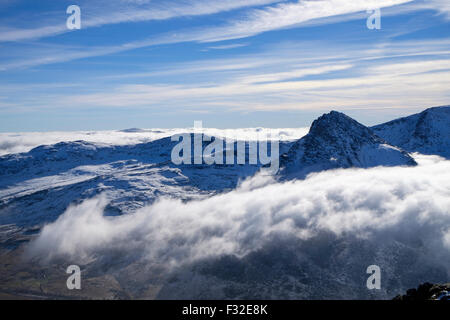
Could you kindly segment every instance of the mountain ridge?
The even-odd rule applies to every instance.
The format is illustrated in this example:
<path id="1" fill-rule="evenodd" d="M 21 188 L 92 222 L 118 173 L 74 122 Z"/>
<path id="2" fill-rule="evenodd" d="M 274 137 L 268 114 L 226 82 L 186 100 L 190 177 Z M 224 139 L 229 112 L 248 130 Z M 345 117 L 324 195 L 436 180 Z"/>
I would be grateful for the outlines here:
<path id="1" fill-rule="evenodd" d="M 151 203 L 161 196 L 167 196 L 181 199 L 185 201 L 207 197 L 233 189 L 243 180 L 257 173 L 261 165 L 174 165 L 170 160 L 171 149 L 178 143 L 168 137 L 149 142 L 120 146 L 82 141 L 65 142 L 37 147 L 26 153 L 11 154 L 0 157 L 0 224 L 16 224 L 27 227 L 52 221 L 72 203 L 95 196 L 100 193 L 106 193 L 112 202 L 105 214 L 126 214 Z M 278 179 L 302 179 L 312 172 L 342 168 L 367 168 L 379 166 L 412 166 L 416 164 L 413 158 L 402 149 L 387 142 L 376 134 L 374 130 L 363 125 L 342 113 L 333 111 L 315 120 L 306 136 L 294 142 L 280 142 L 281 168 Z"/>
<path id="2" fill-rule="evenodd" d="M 429 108 L 419 113 L 397 119 L 371 127 L 375 133 L 390 143 L 400 147 L 409 152 L 417 152 L 428 155 L 439 155 L 450 160 L 450 106 L 437 107 Z"/>

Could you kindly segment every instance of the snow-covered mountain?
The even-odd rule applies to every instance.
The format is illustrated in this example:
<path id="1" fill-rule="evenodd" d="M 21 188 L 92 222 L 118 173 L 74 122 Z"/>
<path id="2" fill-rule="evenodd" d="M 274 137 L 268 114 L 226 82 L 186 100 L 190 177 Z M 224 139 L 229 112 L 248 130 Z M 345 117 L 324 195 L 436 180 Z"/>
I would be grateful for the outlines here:
<path id="1" fill-rule="evenodd" d="M 300 237 L 288 237 L 282 232 L 292 226 L 308 226 L 323 205 L 323 214 L 336 210 L 333 225 L 341 220 L 340 214 L 357 214 L 364 218 L 379 206 L 379 214 L 395 214 L 397 197 L 402 200 L 409 191 L 402 191 L 403 182 L 393 186 L 391 190 L 385 190 L 393 183 L 387 183 L 370 195 L 375 185 L 362 184 L 361 188 L 367 188 L 367 200 L 362 199 L 362 194 L 343 194 L 339 192 L 346 174 L 356 174 L 355 182 L 361 178 L 359 171 L 323 172 L 339 186 L 326 191 L 326 196 L 306 196 L 313 179 L 317 179 L 317 193 L 324 188 L 321 175 L 315 175 L 305 180 L 283 181 L 291 179 L 304 179 L 309 173 L 340 168 L 361 168 L 403 166 L 402 170 L 420 170 L 407 150 L 448 156 L 448 108 L 435 108 L 416 115 L 371 128 L 366 127 L 344 114 L 333 111 L 315 120 L 306 136 L 296 141 L 280 141 L 281 170 L 278 176 L 282 181 L 270 180 L 266 190 L 238 187 L 241 181 L 258 173 L 261 165 L 175 165 L 171 160 L 171 151 L 177 143 L 166 137 L 141 143 L 116 145 L 97 142 L 75 141 L 39 146 L 27 152 L 0 156 L 0 252 L 4 264 L 0 263 L 0 293 L 5 290 L 49 297 L 57 292 L 67 294 L 65 286 L 66 275 L 62 266 L 42 267 L 38 264 L 23 263 L 20 259 L 24 245 L 42 235 L 43 226 L 65 216 L 70 205 L 77 205 L 100 194 L 107 198 L 107 205 L 99 216 L 117 223 L 128 216 L 143 223 L 141 233 L 133 234 L 133 243 L 145 243 L 141 236 L 147 237 L 145 210 L 158 205 L 157 199 L 172 198 L 169 206 L 163 210 L 158 226 L 163 220 L 180 219 L 179 232 L 206 223 L 193 237 L 197 242 L 213 237 L 215 243 L 226 236 L 231 226 L 223 226 L 228 215 L 243 243 L 250 242 L 260 231 L 262 240 L 274 236 L 266 243 L 259 243 L 246 255 L 221 255 L 197 261 L 169 272 L 165 269 L 148 269 L 152 262 L 141 260 L 141 253 L 119 251 L 123 243 L 101 250 L 83 270 L 87 278 L 83 285 L 89 290 L 84 297 L 97 297 L 194 298 L 264 298 L 389 298 L 418 281 L 441 281 L 447 277 L 446 269 L 436 265 L 422 245 L 427 239 L 410 239 L 411 235 L 393 230 L 395 237 L 389 240 L 380 232 L 380 240 L 361 239 L 352 234 L 340 235 L 328 231 L 316 233 L 314 227 L 308 241 Z M 390 275 L 389 284 L 380 294 L 368 292 L 365 287 L 365 269 L 373 260 Z M 187 251 L 192 245 L 167 227 L 162 234 L 176 248 Z M 300 192 L 280 203 L 281 194 L 296 186 Z M 215 215 L 206 203 L 213 199 L 221 209 Z M 429 196 L 421 194 L 420 210 L 431 201 Z M 269 230 L 258 231 L 260 220 L 268 221 Z M 19 271 L 28 282 L 18 283 L 15 278 Z M 302 215 L 307 208 L 313 208 L 307 220 L 303 221 Z M 380 193 L 383 189 L 389 195 L 386 207 Z M 357 198 L 354 211 L 345 201 Z M 408 215 L 415 201 L 404 206 Z M 194 215 L 199 211 L 208 218 L 204 220 Z M 343 217 L 343 225 L 355 219 Z M 231 248 L 234 238 L 226 239 Z M 422 173 L 426 178 L 435 180 L 433 176 Z M 260 197 L 264 205 L 255 205 Z M 51 286 L 55 283 L 61 286 L 58 290 Z M 37 289 L 27 283 L 40 284 Z M 292 219 L 282 220 L 287 213 Z M 212 220 L 218 224 L 207 225 Z"/>
<path id="2" fill-rule="evenodd" d="M 398 119 L 372 127 L 373 131 L 391 144 L 400 147 L 409 152 L 417 152 L 430 155 L 439 155 L 450 159 L 450 106 L 440 107 L 430 108 L 420 113 Z"/>
<path id="3" fill-rule="evenodd" d="M 395 146 L 389 144 L 384 140 L 379 137 L 370 129 L 342 113 L 333 111 L 322 116 L 313 122 L 309 132 L 306 136 L 295 142 L 287 154 L 284 154 L 281 162 L 283 174 L 289 177 L 304 177 L 307 173 L 331 169 L 356 167 L 363 168 L 382 166 L 416 165 L 414 159 L 406 152 Z"/>
<path id="4" fill-rule="evenodd" d="M 234 189 L 240 181 L 255 174 L 259 170 L 259 165 L 174 165 L 171 160 L 171 150 L 177 144 L 168 137 L 154 141 L 133 145 L 116 146 L 82 141 L 64 142 L 48 146 L 40 146 L 26 153 L 6 155 L 0 158 L 0 225 L 11 224 L 21 227 L 38 226 L 53 221 L 72 203 L 76 203 L 101 193 L 106 195 L 111 202 L 105 214 L 112 215 L 126 214 L 151 203 L 158 198 L 165 196 L 185 200 L 200 199 L 224 191 Z M 286 151 L 292 142 L 281 142 L 280 149 Z"/>
<path id="5" fill-rule="evenodd" d="M 66 142 L 37 147 L 26 153 L 12 154 L 0 157 L 0 224 L 13 224 L 17 226 L 30 227 L 53 221 L 72 203 L 76 203 L 101 193 L 106 194 L 111 201 L 107 209 L 107 214 L 115 215 L 128 213 L 151 203 L 158 198 L 164 196 L 188 200 L 203 198 L 235 188 L 240 181 L 253 175 L 259 170 L 260 165 L 174 165 L 171 161 L 171 150 L 177 144 L 168 137 L 149 142 L 132 145 L 114 145 L 82 141 Z M 280 141 L 281 167 L 282 178 L 304 178 L 308 173 L 338 168 L 410 165 L 416 165 L 415 161 L 404 151 L 387 143 L 373 133 L 370 129 L 341 113 L 335 111 L 324 115 L 313 122 L 308 135 L 294 142 Z"/>

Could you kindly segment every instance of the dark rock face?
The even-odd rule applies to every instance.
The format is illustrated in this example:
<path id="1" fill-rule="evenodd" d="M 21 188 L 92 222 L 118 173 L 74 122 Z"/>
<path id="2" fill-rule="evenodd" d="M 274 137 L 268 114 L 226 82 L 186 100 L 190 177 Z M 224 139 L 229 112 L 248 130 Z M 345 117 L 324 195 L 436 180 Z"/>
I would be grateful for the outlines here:
<path id="1" fill-rule="evenodd" d="M 283 155 L 281 161 L 282 172 L 286 175 L 291 176 L 303 177 L 309 173 L 325 170 L 339 168 L 349 168 L 353 167 L 364 168 L 383 166 L 416 165 L 416 162 L 404 151 L 399 148 L 390 145 L 384 140 L 378 136 L 369 128 L 342 113 L 333 111 L 320 117 L 314 121 L 309 132 L 306 136 L 294 143 L 288 153 Z"/>
<path id="2" fill-rule="evenodd" d="M 412 301 L 427 300 L 445 300 L 450 301 L 450 283 L 444 284 L 433 284 L 426 282 L 428 283 L 421 284 L 416 290 L 415 288 L 407 290 L 406 295 L 399 295 L 392 300 Z"/>
<path id="3" fill-rule="evenodd" d="M 448 159 L 450 158 L 450 106 L 430 108 L 420 113 L 398 119 L 372 127 L 373 131 L 391 144 L 398 146 L 409 152 L 419 152 L 423 154 L 435 155 L 439 155 Z"/>

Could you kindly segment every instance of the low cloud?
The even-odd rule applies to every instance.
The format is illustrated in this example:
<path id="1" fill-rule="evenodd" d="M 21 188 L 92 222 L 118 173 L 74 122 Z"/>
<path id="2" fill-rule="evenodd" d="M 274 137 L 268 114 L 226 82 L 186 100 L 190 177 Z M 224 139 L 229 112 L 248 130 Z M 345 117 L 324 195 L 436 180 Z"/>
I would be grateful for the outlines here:
<path id="1" fill-rule="evenodd" d="M 131 129 L 119 131 L 86 131 L 64 132 L 43 132 L 13 133 L 0 133 L 0 156 L 7 154 L 16 153 L 27 152 L 36 147 L 43 145 L 49 145 L 61 142 L 65 142 L 82 140 L 87 142 L 118 145 L 131 145 L 140 143 L 144 143 L 182 133 L 191 132 L 193 128 L 181 128 L 177 129 Z M 308 133 L 309 128 L 287 128 L 279 129 L 257 128 L 229 129 L 225 130 L 212 128 L 204 128 L 204 133 L 211 136 L 218 137 L 236 137 L 239 139 L 248 141 L 257 139 L 258 135 L 266 136 L 269 131 L 275 136 L 279 136 L 282 141 L 299 139 Z"/>
<path id="2" fill-rule="evenodd" d="M 124 256 L 133 255 L 148 265 L 161 266 L 167 270 L 210 258 L 231 255 L 241 258 L 262 248 L 276 237 L 292 238 L 298 241 L 308 241 L 323 232 L 332 233 L 337 238 L 350 237 L 370 242 L 376 247 L 396 242 L 406 246 L 432 265 L 437 264 L 449 273 L 450 259 L 450 162 L 436 157 L 417 157 L 420 165 L 414 168 L 405 167 L 337 170 L 310 175 L 306 180 L 280 183 L 263 176 L 257 176 L 243 183 L 234 191 L 199 201 L 184 202 L 165 198 L 132 214 L 116 217 L 104 217 L 103 211 L 108 202 L 104 197 L 95 198 L 71 207 L 53 223 L 44 227 L 40 235 L 28 248 L 28 253 L 44 261 L 63 258 L 83 264 L 118 253 Z M 395 252 L 391 252 L 391 259 L 396 260 Z M 353 252 L 355 258 L 362 252 Z M 405 270 L 414 266 L 404 265 Z"/>

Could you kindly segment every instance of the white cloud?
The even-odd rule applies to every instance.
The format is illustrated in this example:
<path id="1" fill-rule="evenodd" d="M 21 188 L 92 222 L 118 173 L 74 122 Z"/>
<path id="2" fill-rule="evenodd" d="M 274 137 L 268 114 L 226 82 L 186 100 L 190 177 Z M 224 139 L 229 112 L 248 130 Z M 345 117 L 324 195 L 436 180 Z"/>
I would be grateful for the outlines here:
<path id="1" fill-rule="evenodd" d="M 448 101 L 449 71 L 445 65 L 440 66 L 438 62 L 416 59 L 415 63 L 404 64 L 394 63 L 385 63 L 383 67 L 361 69 L 348 75 L 330 76 L 320 79 L 294 79 L 312 75 L 324 75 L 333 71 L 344 71 L 353 65 L 332 63 L 315 68 L 301 68 L 291 71 L 232 77 L 219 84 L 195 84 L 179 85 L 153 84 L 123 85 L 107 91 L 83 95 L 70 96 L 62 98 L 65 106 L 77 106 L 81 105 L 105 107 L 144 106 L 177 105 L 199 109 L 205 108 L 226 107 L 230 110 L 285 110 L 290 109 L 309 110 L 344 106 L 348 108 L 357 107 L 382 107 L 391 106 L 415 108 L 426 105 L 446 105 Z M 418 69 L 408 69 L 416 63 Z"/>
<path id="2" fill-rule="evenodd" d="M 81 140 L 96 143 L 119 145 L 130 145 L 148 142 L 181 133 L 192 132 L 192 128 L 177 128 L 173 129 L 138 129 L 118 131 L 108 131 L 48 132 L 0 133 L 0 156 L 5 154 L 27 152 L 36 147 L 42 145 L 48 145 L 60 142 L 76 141 Z M 259 134 L 266 136 L 269 132 L 278 137 L 283 141 L 299 139 L 308 132 L 309 128 L 288 128 L 278 129 L 256 128 L 230 129 L 225 130 L 212 128 L 204 128 L 204 133 L 211 136 L 218 137 L 238 137 L 244 141 L 256 140 Z"/>
<path id="3" fill-rule="evenodd" d="M 256 0 L 242 1 L 238 0 L 220 1 L 202 0 L 180 1 L 166 1 L 162 3 L 157 3 L 150 1 L 126 1 L 118 0 L 111 5 L 111 1 L 94 3 L 88 2 L 80 4 L 86 17 L 83 21 L 83 28 L 99 27 L 104 25 L 128 22 L 138 22 L 156 20 L 166 20 L 179 17 L 208 15 L 228 11 L 263 6 L 263 8 L 249 9 L 242 19 L 232 19 L 225 27 L 209 27 L 204 29 L 191 40 L 192 36 L 184 35 L 185 41 L 214 41 L 251 36 L 263 32 L 284 28 L 295 27 L 300 24 L 322 19 L 324 23 L 334 22 L 330 18 L 362 12 L 375 8 L 389 8 L 405 4 L 404 10 L 415 10 L 432 9 L 449 16 L 450 8 L 447 0 L 426 0 L 422 1 L 406 0 L 359 0 L 355 1 L 337 0 L 300 0 L 296 2 L 287 2 L 283 0 Z M 0 28 L 0 41 L 15 41 L 39 38 L 57 35 L 68 31 L 63 21 L 59 24 L 52 24 L 26 29 L 7 27 Z M 61 20 L 54 17 L 53 21 Z M 352 19 L 349 15 L 346 19 Z"/>
<path id="4" fill-rule="evenodd" d="M 158 34 L 142 40 L 136 40 L 125 43 L 100 47 L 68 47 L 46 52 L 27 48 L 25 51 L 30 53 L 29 57 L 17 58 L 17 54 L 13 54 L 0 65 L 0 70 L 8 70 L 70 61 L 80 59 L 108 55 L 146 47 L 187 42 L 212 42 L 244 38 L 273 30 L 299 27 L 303 25 L 334 23 L 355 18 L 356 13 L 365 13 L 368 8 L 385 8 L 385 15 L 393 15 L 404 12 L 422 10 L 426 7 L 444 13 L 448 6 L 438 0 L 429 2 L 415 2 L 411 0 L 360 0 L 356 1 L 336 0 L 325 0 L 321 1 L 303 0 L 287 3 L 283 1 L 255 0 L 244 4 L 240 1 L 224 2 L 215 2 L 204 5 L 203 0 L 191 2 L 171 2 L 148 9 L 139 8 L 133 12 L 129 8 L 121 10 L 120 4 L 117 10 L 104 15 L 104 9 L 101 5 L 97 10 L 102 13 L 96 14 L 90 14 L 89 20 L 83 22 L 84 27 L 99 26 L 111 23 L 132 22 L 145 21 L 149 19 L 170 19 L 178 16 L 193 15 L 202 15 L 248 7 L 259 6 L 263 7 L 249 9 L 243 16 L 233 15 L 224 25 L 204 26 L 195 29 L 177 30 Z M 27 30 L 15 30 L 8 27 L 0 28 L 0 41 L 16 39 L 42 37 L 47 33 L 56 34 L 65 29 L 65 26 L 46 26 Z M 211 47 L 218 49 L 234 48 L 238 45 L 219 45 Z M 20 50 L 11 50 L 12 53 L 24 52 Z"/>
<path id="5" fill-rule="evenodd" d="M 72 90 L 64 94 L 48 94 L 48 90 L 34 90 L 33 101 L 25 97 L 13 100 L 16 108 L 45 110 L 52 106 L 62 105 L 66 108 L 98 107 L 133 108 L 162 108 L 168 106 L 172 109 L 198 111 L 230 110 L 235 111 L 311 110 L 335 108 L 358 109 L 369 109 L 402 108 L 411 112 L 427 106 L 448 105 L 450 73 L 448 66 L 449 40 L 438 40 L 367 43 L 348 45 L 328 43 L 326 47 L 312 43 L 281 44 L 277 47 L 257 54 L 238 56 L 232 59 L 215 59 L 175 64 L 163 69 L 159 66 L 141 65 L 144 72 L 103 76 L 78 81 L 84 81 L 89 90 Z M 15 89 L 7 85 L 0 89 L 1 101 L 6 106 L 12 102 L 7 99 Z M 120 86 L 109 80 L 124 80 Z M 191 79 L 180 85 L 180 78 Z"/>
<path id="6" fill-rule="evenodd" d="M 263 73 L 265 74 L 247 76 L 241 79 L 237 79 L 239 83 L 254 83 L 275 82 L 292 79 L 298 78 L 302 78 L 306 76 L 313 75 L 317 75 L 329 73 L 335 71 L 340 71 L 352 68 L 352 64 L 343 64 L 341 65 L 328 65 L 311 68 L 307 67 L 290 71 L 283 72 L 269 73 Z"/>
<path id="7" fill-rule="evenodd" d="M 356 0 L 352 1 L 340 0 L 327 0 L 321 1 L 299 0 L 298 2 L 292 3 L 283 3 L 261 9 L 252 10 L 245 18 L 231 23 L 226 27 L 221 30 L 214 30 L 214 34 L 205 37 L 204 41 L 215 41 L 229 39 L 246 37 L 273 30 L 298 26 L 299 24 L 313 20 L 354 13 L 364 11 L 371 9 L 389 7 L 407 3 L 413 0 Z"/>
<path id="8" fill-rule="evenodd" d="M 306 1 L 301 0 L 297 3 L 282 3 L 275 6 L 267 6 L 262 9 L 252 9 L 241 19 L 232 18 L 229 22 L 222 26 L 206 26 L 191 30 L 179 30 L 164 34 L 160 34 L 148 39 L 132 41 L 112 46 L 76 49 L 68 48 L 67 52 L 56 52 L 42 55 L 38 53 L 32 54 L 41 58 L 22 59 L 18 61 L 5 62 L 0 70 L 28 67 L 38 65 L 56 63 L 91 57 L 101 56 L 150 46 L 188 42 L 212 42 L 244 38 L 268 31 L 284 28 L 296 27 L 302 23 L 322 18 L 326 18 L 359 12 L 375 7 L 382 8 L 410 2 L 411 0 L 360 0 L 351 2 L 343 0 Z M 178 16 L 210 14 L 242 7 L 266 4 L 280 1 L 256 0 L 243 4 L 242 1 L 222 2 L 215 2 L 205 5 L 203 1 L 197 2 L 192 2 L 180 7 L 172 3 L 173 7 L 167 5 L 162 8 L 144 10 L 140 9 L 132 12 L 113 12 L 108 15 L 95 15 L 87 21 L 83 20 L 83 27 L 99 26 L 111 23 L 117 23 L 129 21 L 144 21 L 150 19 L 169 19 Z M 0 41 L 15 41 L 30 38 L 37 38 L 60 33 L 66 30 L 64 25 L 49 26 L 27 30 L 16 30 L 6 27 L 0 34 Z M 105 11 L 102 6 L 100 12 Z"/>
<path id="9" fill-rule="evenodd" d="M 450 2 L 446 0 L 424 0 L 424 2 L 423 3 L 419 3 L 418 6 L 424 8 L 436 10 L 440 13 L 444 15 L 447 19 L 450 19 Z"/>
<path id="10" fill-rule="evenodd" d="M 94 7 L 88 3 L 80 5 L 87 18 L 83 19 L 83 28 L 87 28 L 126 22 L 137 22 L 153 20 L 164 20 L 187 16 L 199 16 L 256 6 L 268 5 L 261 9 L 251 9 L 243 19 L 232 21 L 226 27 L 212 28 L 211 33 L 204 29 L 198 40 L 211 41 L 245 37 L 272 30 L 296 26 L 301 23 L 313 20 L 358 12 L 373 8 L 383 8 L 411 2 L 413 0 L 359 0 L 355 1 L 335 0 L 325 0 L 321 1 L 301 0 L 297 2 L 282 3 L 274 6 L 269 5 L 275 3 L 284 1 L 276 0 L 256 0 L 242 1 L 238 0 L 224 1 L 197 0 L 187 2 L 171 1 L 163 4 L 143 3 L 127 3 L 124 7 L 120 1 L 111 6 L 109 2 L 107 7 L 98 4 Z M 27 29 L 4 28 L 0 35 L 0 41 L 15 41 L 45 37 L 67 32 L 64 21 L 60 24 Z M 442 8 L 443 4 L 437 3 L 438 7 Z"/>
<path id="11" fill-rule="evenodd" d="M 373 67 L 370 70 L 371 73 L 376 74 L 383 74 L 406 75 L 410 75 L 424 73 L 440 71 L 450 70 L 450 60 L 446 59 L 436 59 L 438 60 L 421 61 L 398 63 L 394 63 Z"/>
<path id="12" fill-rule="evenodd" d="M 248 46 L 248 44 L 242 43 L 236 43 L 234 44 L 230 44 L 214 46 L 209 47 L 209 49 L 220 50 L 225 50 L 237 48 Z"/>
<path id="13" fill-rule="evenodd" d="M 165 1 L 159 4 L 151 1 L 125 1 L 103 1 L 78 3 L 82 11 L 82 29 L 89 28 L 112 24 L 127 22 L 138 22 L 154 20 L 166 20 L 179 17 L 208 15 L 248 7 L 264 5 L 281 1 L 283 0 L 252 0 L 244 1 L 236 0 L 220 1 L 202 0 L 180 1 Z M 46 37 L 61 34 L 69 31 L 65 24 L 65 16 L 61 15 L 58 19 L 54 16 L 53 20 L 62 20 L 61 24 L 49 25 L 27 29 L 8 28 L 4 27 L 0 29 L 0 41 L 16 41 Z"/>
<path id="14" fill-rule="evenodd" d="M 450 224 L 450 162 L 436 157 L 417 157 L 420 165 L 414 168 L 407 167 L 339 170 L 314 174 L 305 180 L 277 183 L 266 177 L 257 176 L 245 182 L 237 190 L 199 201 L 184 202 L 171 199 L 161 199 L 151 206 L 143 208 L 134 213 L 118 217 L 103 217 L 103 209 L 108 204 L 105 198 L 95 198 L 70 208 L 53 223 L 46 226 L 29 248 L 29 253 L 44 260 L 65 257 L 79 263 L 106 256 L 112 252 L 127 253 L 139 252 L 148 265 L 162 265 L 169 268 L 209 257 L 231 254 L 241 257 L 262 247 L 276 235 L 286 238 L 292 237 L 301 240 L 313 239 L 315 235 L 322 231 L 331 232 L 338 237 L 351 236 L 372 242 L 375 247 L 388 243 L 401 242 L 429 261 L 437 261 L 449 271 L 450 261 L 448 235 Z M 353 252 L 357 257 L 361 252 Z M 422 243 L 419 247 L 413 244 Z"/>

